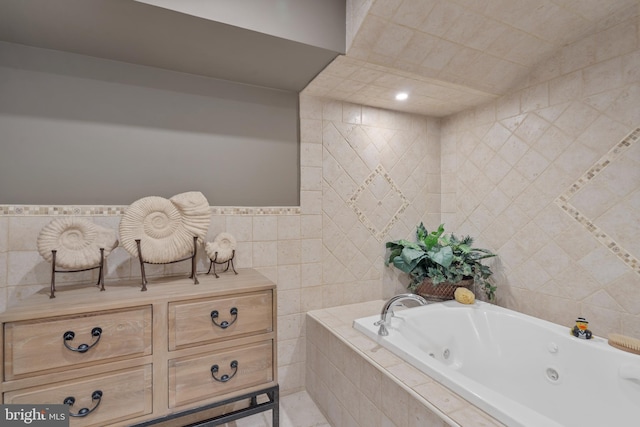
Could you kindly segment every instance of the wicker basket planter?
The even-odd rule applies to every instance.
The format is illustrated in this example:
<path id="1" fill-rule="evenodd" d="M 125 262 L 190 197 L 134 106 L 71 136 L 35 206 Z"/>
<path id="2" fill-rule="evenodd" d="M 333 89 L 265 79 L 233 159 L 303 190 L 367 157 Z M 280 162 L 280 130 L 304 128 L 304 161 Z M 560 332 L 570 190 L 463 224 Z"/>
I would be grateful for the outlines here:
<path id="1" fill-rule="evenodd" d="M 455 284 L 448 282 L 441 283 L 437 285 L 433 285 L 432 280 L 428 277 L 416 288 L 415 293 L 423 297 L 429 301 L 445 301 L 454 299 L 454 292 L 459 287 L 463 287 L 473 291 L 472 287 L 474 283 L 474 278 L 465 279 Z"/>

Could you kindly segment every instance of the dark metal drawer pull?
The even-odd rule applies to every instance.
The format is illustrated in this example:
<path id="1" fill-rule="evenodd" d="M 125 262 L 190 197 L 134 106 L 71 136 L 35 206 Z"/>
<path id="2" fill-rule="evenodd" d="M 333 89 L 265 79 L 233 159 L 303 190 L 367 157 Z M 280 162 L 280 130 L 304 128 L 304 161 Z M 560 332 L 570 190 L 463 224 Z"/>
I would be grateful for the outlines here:
<path id="1" fill-rule="evenodd" d="M 234 370 L 233 374 L 229 375 L 225 374 L 218 378 L 215 374 L 219 372 L 219 366 L 216 364 L 211 366 L 211 374 L 214 380 L 218 381 L 219 382 L 226 382 L 230 380 L 235 376 L 238 371 L 238 363 L 235 359 L 230 363 L 230 367 Z"/>
<path id="2" fill-rule="evenodd" d="M 82 408 L 76 413 L 69 412 L 70 417 L 85 417 L 91 413 L 100 405 L 103 394 L 102 390 L 97 390 L 92 393 L 91 398 L 92 396 L 92 401 L 97 401 L 92 409 L 87 408 Z M 64 399 L 63 403 L 71 407 L 72 407 L 75 402 L 75 397 L 71 396 Z"/>
<path id="3" fill-rule="evenodd" d="M 95 341 L 91 344 L 81 344 L 76 348 L 72 347 L 67 344 L 67 341 L 72 341 L 75 337 L 75 333 L 72 331 L 68 331 L 63 334 L 63 342 L 65 347 L 70 350 L 75 352 L 84 353 L 96 345 L 99 341 L 101 337 L 102 332 L 102 328 L 98 327 L 94 327 L 91 332 L 91 336 L 95 338 Z"/>
<path id="4" fill-rule="evenodd" d="M 234 317 L 232 321 L 230 322 L 226 321 L 226 320 L 219 323 L 215 320 L 219 317 L 219 312 L 216 310 L 211 311 L 210 315 L 211 317 L 212 322 L 217 326 L 223 329 L 225 329 L 234 324 L 238 317 L 238 310 L 235 306 L 230 309 L 230 314 Z"/>

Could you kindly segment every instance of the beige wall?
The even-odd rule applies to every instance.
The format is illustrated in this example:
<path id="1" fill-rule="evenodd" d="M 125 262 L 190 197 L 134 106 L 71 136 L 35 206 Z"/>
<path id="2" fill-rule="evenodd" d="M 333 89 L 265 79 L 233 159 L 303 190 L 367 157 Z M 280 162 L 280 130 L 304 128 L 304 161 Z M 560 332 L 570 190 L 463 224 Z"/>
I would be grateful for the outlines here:
<path id="1" fill-rule="evenodd" d="M 536 70 L 518 90 L 486 106 L 451 117 L 443 122 L 442 139 L 443 220 L 461 231 L 475 235 L 500 254 L 499 304 L 562 324 L 570 325 L 577 315 L 586 316 L 594 333 L 606 335 L 610 330 L 640 336 L 640 162 L 640 133 L 640 66 L 639 21 L 636 7 L 636 15 L 565 48 Z"/>

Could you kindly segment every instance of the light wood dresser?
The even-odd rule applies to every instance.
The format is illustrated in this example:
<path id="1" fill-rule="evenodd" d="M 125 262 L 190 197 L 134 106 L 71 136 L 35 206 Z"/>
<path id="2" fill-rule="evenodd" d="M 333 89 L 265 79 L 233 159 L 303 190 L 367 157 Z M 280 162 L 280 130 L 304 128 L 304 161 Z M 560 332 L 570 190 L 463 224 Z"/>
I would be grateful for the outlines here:
<path id="1" fill-rule="evenodd" d="M 276 348 L 276 289 L 273 283 L 253 269 L 241 269 L 238 275 L 226 273 L 217 278 L 211 275 L 200 275 L 198 286 L 189 278 L 150 279 L 147 292 L 141 292 L 139 283 L 106 283 L 106 291 L 101 292 L 93 285 L 60 289 L 52 300 L 47 290 L 29 297 L 0 314 L 3 337 L 1 394 L 4 404 L 69 404 L 70 426 L 107 426 L 156 425 L 179 426 L 207 420 L 203 425 L 215 425 L 226 413 L 227 421 L 265 410 L 273 410 L 274 426 L 278 421 L 278 394 Z"/>

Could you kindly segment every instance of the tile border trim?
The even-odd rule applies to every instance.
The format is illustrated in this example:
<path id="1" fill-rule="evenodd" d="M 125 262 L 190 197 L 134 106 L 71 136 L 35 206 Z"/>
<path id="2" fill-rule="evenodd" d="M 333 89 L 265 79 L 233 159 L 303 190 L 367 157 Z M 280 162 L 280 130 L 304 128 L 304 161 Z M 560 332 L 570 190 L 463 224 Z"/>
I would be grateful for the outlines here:
<path id="1" fill-rule="evenodd" d="M 17 217 L 38 216 L 67 216 L 71 215 L 88 216 L 119 216 L 123 215 L 128 206 L 105 206 L 83 205 L 79 206 L 71 205 L 47 206 L 30 205 L 0 205 L 0 217 L 5 216 Z M 249 215 L 253 216 L 268 215 L 300 215 L 302 209 L 298 206 L 290 207 L 211 207 L 211 211 L 212 215 Z"/>
<path id="2" fill-rule="evenodd" d="M 621 156 L 627 149 L 640 140 L 640 127 L 633 130 L 624 138 L 604 155 L 575 182 L 571 185 L 567 191 L 559 196 L 555 201 L 557 205 L 583 227 L 614 254 L 632 269 L 635 273 L 640 275 L 640 260 L 631 254 L 600 228 L 594 224 L 592 220 L 582 213 L 569 202 L 572 196 L 585 186 L 595 177 Z"/>

